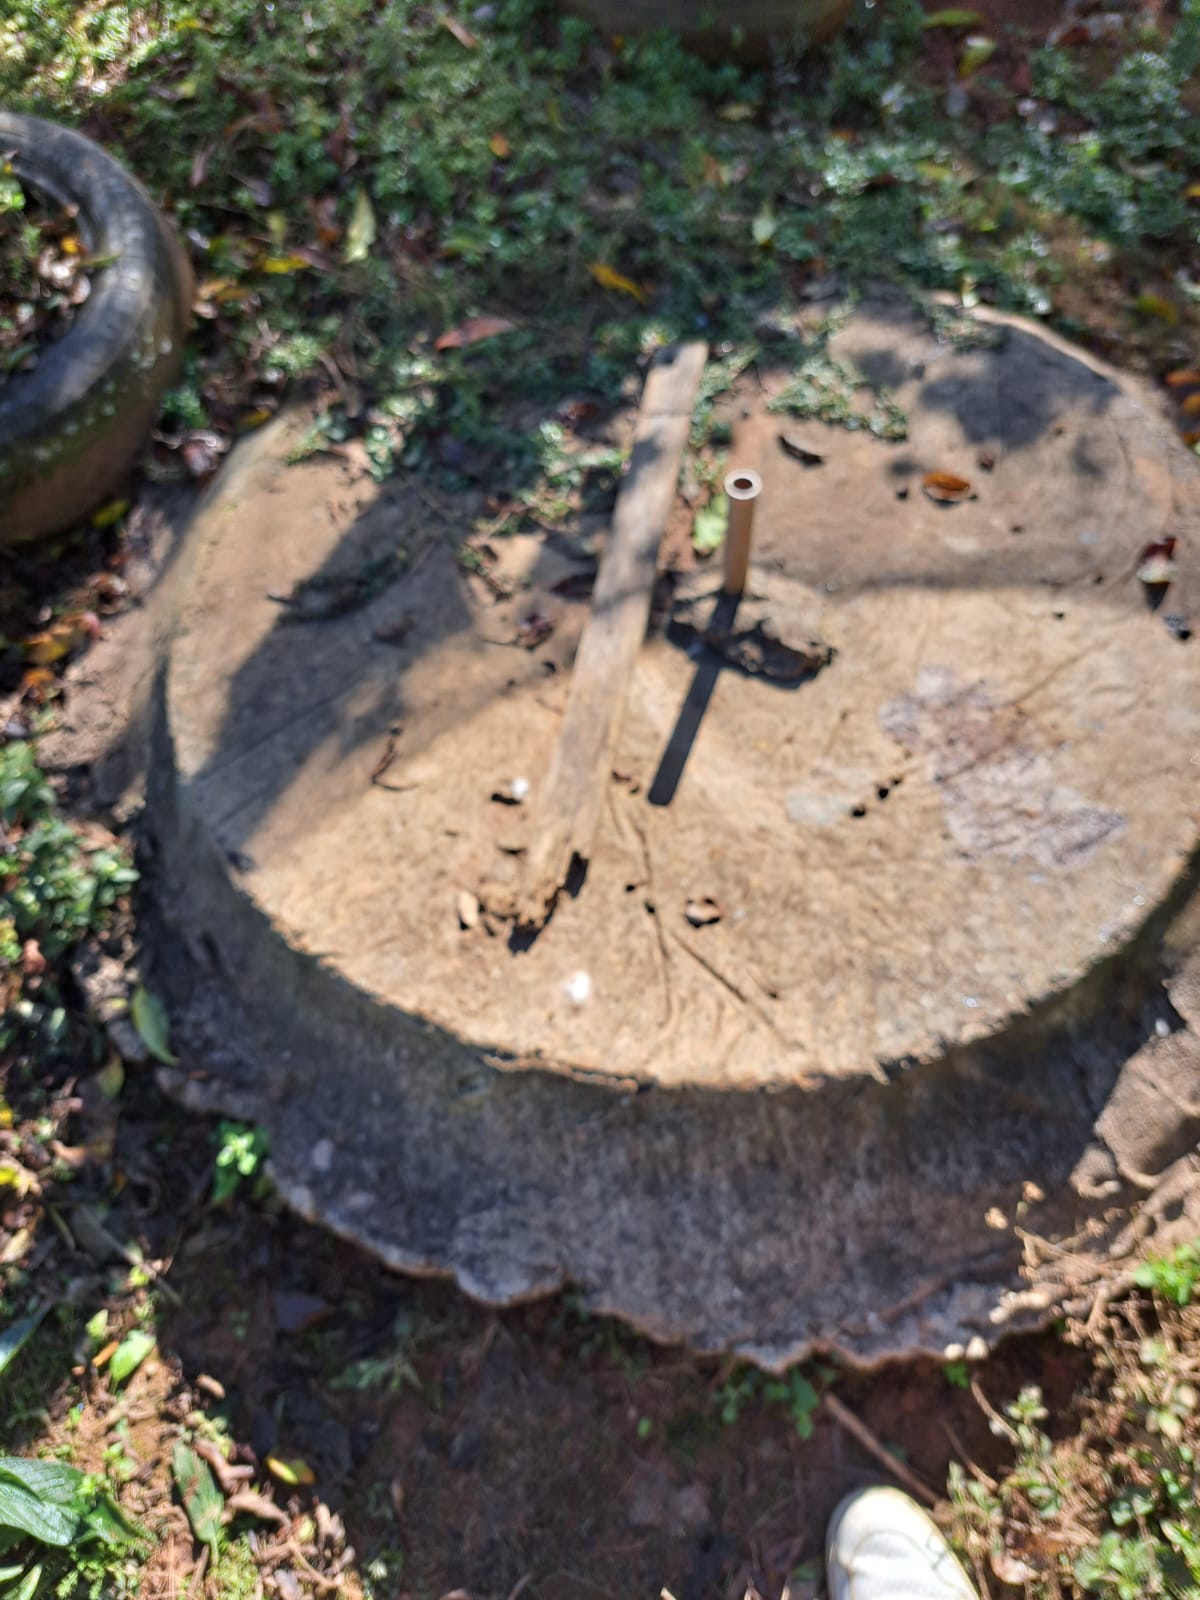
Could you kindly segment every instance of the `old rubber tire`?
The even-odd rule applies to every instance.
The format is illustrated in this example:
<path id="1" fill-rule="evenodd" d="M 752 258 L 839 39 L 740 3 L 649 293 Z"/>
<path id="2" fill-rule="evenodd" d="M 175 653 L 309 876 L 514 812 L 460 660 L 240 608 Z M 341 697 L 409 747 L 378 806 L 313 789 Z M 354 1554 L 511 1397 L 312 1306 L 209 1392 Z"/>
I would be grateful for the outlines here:
<path id="1" fill-rule="evenodd" d="M 696 0 L 563 0 L 563 8 L 590 21 L 607 34 L 634 34 L 661 28 L 679 33 L 688 46 L 710 57 L 729 56 L 748 63 L 766 61 L 773 47 L 809 46 L 826 42 L 844 25 L 853 0 L 735 0 L 713 0 L 708 4 L 698 4 Z"/>
<path id="2" fill-rule="evenodd" d="M 31 373 L 14 375 L 0 385 L 0 545 L 13 545 L 62 529 L 91 511 L 118 485 L 142 447 L 156 417 L 163 393 L 178 375 L 190 312 L 191 273 L 177 240 L 138 182 L 96 143 L 77 133 L 36 117 L 0 112 L 0 155 L 9 159 L 20 182 L 57 204 L 78 206 L 77 230 L 92 257 L 114 260 L 95 272 L 90 295 L 61 339 L 48 346 Z"/>

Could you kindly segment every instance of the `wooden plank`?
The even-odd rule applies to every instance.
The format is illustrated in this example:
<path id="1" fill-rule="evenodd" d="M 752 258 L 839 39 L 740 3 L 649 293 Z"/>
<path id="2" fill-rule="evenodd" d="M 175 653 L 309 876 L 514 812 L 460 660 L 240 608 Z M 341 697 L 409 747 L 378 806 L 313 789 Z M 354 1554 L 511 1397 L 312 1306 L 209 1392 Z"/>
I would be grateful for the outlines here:
<path id="1" fill-rule="evenodd" d="M 674 500 L 695 399 L 708 352 L 703 342 L 692 342 L 661 353 L 652 366 L 645 384 L 629 469 L 619 491 L 611 531 L 600 566 L 589 617 L 576 656 L 564 722 L 537 800 L 530 845 L 515 906 L 518 926 L 531 932 L 544 926 L 574 865 L 589 862 L 599 825 L 628 683 L 647 626 L 659 546 Z"/>

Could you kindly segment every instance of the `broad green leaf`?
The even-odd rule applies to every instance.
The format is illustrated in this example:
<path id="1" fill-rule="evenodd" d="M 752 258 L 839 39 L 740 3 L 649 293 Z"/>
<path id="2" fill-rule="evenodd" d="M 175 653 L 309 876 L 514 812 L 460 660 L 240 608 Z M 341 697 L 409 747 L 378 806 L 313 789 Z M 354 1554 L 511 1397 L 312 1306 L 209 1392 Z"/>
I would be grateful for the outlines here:
<path id="1" fill-rule="evenodd" d="M 208 1464 L 180 1440 L 175 1447 L 172 1462 L 172 1472 L 184 1509 L 196 1538 L 209 1548 L 213 1562 L 218 1559 L 224 1501 Z"/>
<path id="2" fill-rule="evenodd" d="M 38 1590 L 43 1570 L 42 1564 L 38 1563 L 29 1569 L 22 1580 L 16 1587 L 5 1594 L 5 1600 L 31 1600 Z"/>
<path id="3" fill-rule="evenodd" d="M 130 1518 L 108 1495 L 104 1493 L 86 1513 L 81 1532 L 110 1546 L 118 1547 L 150 1540 L 146 1531 Z"/>
<path id="4" fill-rule="evenodd" d="M 4 1371 L 35 1332 L 49 1309 L 48 1303 L 36 1311 L 19 1320 L 0 1332 L 0 1375 Z"/>
<path id="5" fill-rule="evenodd" d="M 84 1481 L 84 1474 L 78 1469 L 61 1462 L 15 1457 L 0 1457 L 0 1488 L 7 1481 L 16 1484 L 42 1501 L 67 1506 L 76 1504 Z"/>
<path id="6" fill-rule="evenodd" d="M 169 1047 L 169 1021 L 165 1007 L 157 996 L 142 985 L 134 993 L 131 1005 L 131 1016 L 135 1029 L 153 1057 L 166 1065 L 176 1065 L 178 1058 L 171 1054 Z"/>
<path id="7" fill-rule="evenodd" d="M 343 260 L 348 264 L 366 260 L 376 237 L 377 229 L 375 214 L 368 194 L 364 186 L 359 186 L 356 193 L 352 215 L 347 229 Z"/>
<path id="8" fill-rule="evenodd" d="M 71 1507 L 44 1500 L 13 1481 L 0 1481 L 0 1526 L 15 1529 L 51 1546 L 64 1547 L 71 1543 L 79 1524 L 79 1513 Z"/>
<path id="9" fill-rule="evenodd" d="M 143 1330 L 134 1330 L 124 1338 L 111 1358 L 109 1370 L 113 1383 L 119 1385 L 135 1372 L 155 1346 L 155 1339 Z"/>
<path id="10" fill-rule="evenodd" d="M 698 553 L 708 553 L 718 549 L 724 541 L 728 519 L 729 505 L 727 497 L 723 493 L 714 496 L 707 506 L 697 513 L 693 524 L 692 543 Z"/>

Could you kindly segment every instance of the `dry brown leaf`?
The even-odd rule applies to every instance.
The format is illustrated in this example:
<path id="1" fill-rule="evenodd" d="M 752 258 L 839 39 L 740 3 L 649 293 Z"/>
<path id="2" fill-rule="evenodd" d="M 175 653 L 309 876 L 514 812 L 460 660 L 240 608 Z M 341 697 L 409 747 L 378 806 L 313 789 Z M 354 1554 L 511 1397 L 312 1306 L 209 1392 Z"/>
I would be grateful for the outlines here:
<path id="1" fill-rule="evenodd" d="M 1200 415 L 1200 391 L 1186 397 L 1183 401 L 1180 408 L 1183 415 L 1191 417 Z"/>
<path id="2" fill-rule="evenodd" d="M 592 277 L 600 286 L 626 294 L 635 299 L 641 306 L 647 303 L 647 292 L 637 283 L 605 262 L 595 262 L 590 265 L 589 270 Z"/>
<path id="3" fill-rule="evenodd" d="M 443 15 L 440 22 L 464 48 L 474 49 L 478 47 L 478 39 L 469 29 L 450 15 Z"/>
<path id="4" fill-rule="evenodd" d="M 1167 386 L 1173 388 L 1183 388 L 1200 387 L 1200 370 L 1184 368 L 1170 371 L 1165 375 L 1164 381 Z"/>
<path id="5" fill-rule="evenodd" d="M 481 316 L 468 319 L 456 327 L 446 331 L 435 342 L 435 350 L 439 352 L 467 347 L 496 336 L 516 330 L 517 325 L 507 318 L 496 316 Z"/>
<path id="6" fill-rule="evenodd" d="M 489 150 L 499 159 L 506 159 L 512 154 L 511 146 L 507 138 L 502 133 L 497 132 L 489 139 Z"/>
<path id="7" fill-rule="evenodd" d="M 922 487 L 929 498 L 940 503 L 953 504 L 969 499 L 972 493 L 971 481 L 948 472 L 936 471 L 926 474 L 922 482 Z"/>

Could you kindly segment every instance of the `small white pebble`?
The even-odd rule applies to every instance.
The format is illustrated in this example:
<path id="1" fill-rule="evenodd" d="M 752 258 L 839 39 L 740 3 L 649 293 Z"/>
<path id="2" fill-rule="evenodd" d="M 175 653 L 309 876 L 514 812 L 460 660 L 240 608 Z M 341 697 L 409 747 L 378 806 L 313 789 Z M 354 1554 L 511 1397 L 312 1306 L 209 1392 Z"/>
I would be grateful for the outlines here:
<path id="1" fill-rule="evenodd" d="M 1155 1024 L 1155 1032 L 1158 1037 L 1163 1038 L 1170 1036 L 1170 1026 L 1167 1020 L 1163 1018 L 1158 1018 Z"/>
<path id="2" fill-rule="evenodd" d="M 334 1153 L 332 1141 L 326 1138 L 318 1141 L 312 1148 L 310 1155 L 311 1166 L 318 1172 L 325 1173 L 329 1171 L 332 1165 Z"/>
<path id="3" fill-rule="evenodd" d="M 989 1354 L 989 1349 L 985 1340 L 977 1334 L 968 1342 L 965 1354 L 968 1361 L 975 1362 L 985 1360 Z"/>
<path id="4" fill-rule="evenodd" d="M 527 798 L 530 791 L 530 784 L 528 779 L 524 777 L 516 777 L 511 781 L 510 790 L 513 800 L 520 802 Z"/>
<path id="5" fill-rule="evenodd" d="M 565 991 L 569 999 L 576 1005 L 581 1005 L 586 1002 L 591 993 L 592 985 L 590 975 L 582 970 L 575 973 L 565 986 Z"/>

